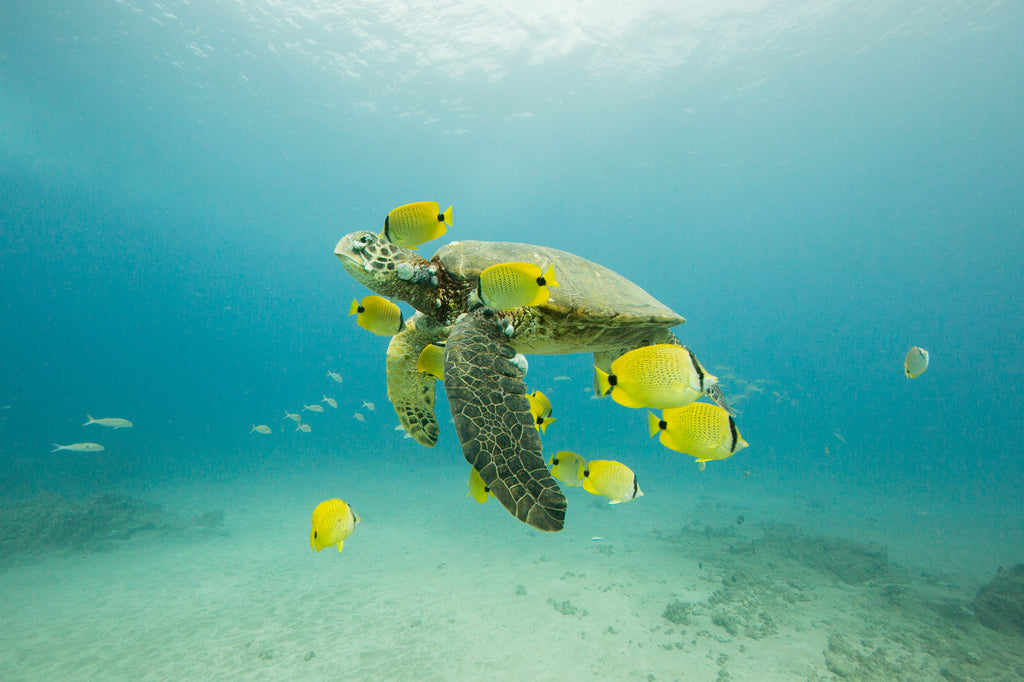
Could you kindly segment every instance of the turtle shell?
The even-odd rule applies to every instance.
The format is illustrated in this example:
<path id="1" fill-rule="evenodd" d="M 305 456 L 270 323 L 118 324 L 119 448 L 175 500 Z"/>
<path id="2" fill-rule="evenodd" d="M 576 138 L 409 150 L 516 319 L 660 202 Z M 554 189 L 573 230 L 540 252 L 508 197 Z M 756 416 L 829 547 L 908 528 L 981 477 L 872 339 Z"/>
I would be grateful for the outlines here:
<path id="1" fill-rule="evenodd" d="M 548 316 L 588 324 L 635 327 L 639 325 L 666 328 L 683 323 L 685 319 L 630 280 L 608 268 L 571 253 L 547 247 L 519 243 L 464 240 L 450 243 L 438 250 L 435 256 L 450 276 L 467 280 L 478 278 L 483 269 L 495 264 L 510 262 L 526 262 L 538 265 L 544 270 L 553 263 L 559 286 L 550 287 L 551 295 L 547 303 L 538 308 Z"/>

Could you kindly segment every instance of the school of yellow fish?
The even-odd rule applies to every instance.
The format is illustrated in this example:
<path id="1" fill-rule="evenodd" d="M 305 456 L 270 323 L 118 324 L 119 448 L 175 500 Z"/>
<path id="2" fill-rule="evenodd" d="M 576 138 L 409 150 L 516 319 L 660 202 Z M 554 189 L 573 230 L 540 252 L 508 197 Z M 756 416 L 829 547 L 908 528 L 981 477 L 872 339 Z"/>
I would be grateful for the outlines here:
<path id="1" fill-rule="evenodd" d="M 648 410 L 648 430 L 651 437 L 658 435 L 662 446 L 693 457 L 702 472 L 707 462 L 727 459 L 750 445 L 740 433 L 733 414 L 717 405 L 698 400 L 717 384 L 719 379 L 705 369 L 690 349 L 672 344 L 658 344 L 631 350 L 612 361 L 609 372 L 595 365 L 596 398 L 608 395 L 617 403 L 630 408 L 662 411 L 660 416 Z M 551 294 L 549 287 L 559 286 L 553 264 L 511 262 L 489 266 L 481 272 L 476 292 L 485 304 L 499 311 L 546 304 Z M 551 455 L 547 462 L 553 477 L 568 487 L 581 487 L 589 493 L 608 498 L 610 504 L 626 503 L 644 495 L 634 472 L 620 461 L 597 459 L 588 461 L 578 453 L 563 450 Z M 437 202 L 419 202 L 398 207 L 387 215 L 382 235 L 396 245 L 413 248 L 444 235 L 452 222 L 452 207 L 442 213 Z M 405 328 L 401 308 L 380 296 L 368 296 L 351 304 L 350 315 L 356 315 L 358 325 L 379 336 L 392 336 Z M 342 519 L 334 524 L 315 512 L 313 536 L 346 538 L 358 521 L 350 524 L 344 512 L 349 508 L 338 499 L 320 504 L 339 503 L 343 511 L 331 518 Z M 555 420 L 550 399 L 537 389 L 527 395 L 533 424 L 542 435 Z M 417 361 L 417 371 L 443 381 L 444 345 L 431 344 L 422 349 Z M 914 345 L 906 355 L 904 369 L 908 378 L 918 378 L 928 368 L 928 352 Z M 473 467 L 467 480 L 467 496 L 482 504 L 494 496 Z M 747 386 L 740 400 L 755 392 L 763 392 L 759 382 L 744 382 Z M 555 381 L 568 381 L 570 377 L 558 376 Z"/>
<path id="2" fill-rule="evenodd" d="M 671 344 L 659 344 L 633 349 L 612 361 L 609 372 L 595 366 L 596 397 L 610 396 L 617 404 L 634 409 L 647 408 L 648 433 L 665 447 L 693 457 L 702 472 L 707 462 L 727 459 L 750 445 L 741 435 L 733 415 L 720 406 L 699 400 L 719 379 L 706 370 L 689 349 Z M 551 294 L 549 287 L 559 286 L 553 264 L 511 262 L 490 266 L 481 272 L 477 292 L 484 304 L 499 310 L 545 305 Z M 568 487 L 581 487 L 588 493 L 607 498 L 610 504 L 626 503 L 644 495 L 633 471 L 621 462 L 604 459 L 588 460 L 578 453 L 562 450 L 550 456 L 547 463 L 553 477 Z M 398 246 L 413 248 L 443 235 L 452 224 L 452 206 L 442 212 L 437 202 L 418 202 L 397 207 L 386 215 L 382 235 Z M 361 520 L 347 502 L 335 497 L 319 503 L 313 511 L 310 544 L 315 552 L 334 545 L 340 550 Z M 360 327 L 378 336 L 391 337 L 406 327 L 402 310 L 393 301 L 371 294 L 351 303 L 349 311 Z M 543 435 L 554 421 L 552 403 L 544 393 L 536 389 L 527 395 L 533 425 Z M 444 345 L 430 343 L 420 352 L 416 370 L 443 381 Z M 338 410 L 338 400 L 323 393 L 322 398 L 282 417 L 295 423 L 297 432 L 312 433 L 312 426 L 303 421 L 302 413 L 323 414 L 326 408 Z M 916 380 L 929 368 L 929 352 L 915 345 L 904 357 L 904 374 Z M 467 480 L 468 496 L 481 504 L 494 496 L 473 467 Z M 134 427 L 132 421 L 117 417 L 95 418 L 88 414 L 84 427 L 96 425 L 115 430 Z M 65 451 L 86 453 L 105 451 L 104 445 L 92 442 L 79 442 L 66 445 L 54 444 L 52 452 Z M 364 400 L 352 418 L 365 423 L 367 413 L 375 410 L 374 403 Z M 253 424 L 249 433 L 272 435 L 273 429 L 267 424 Z M 758 382 L 742 382 L 748 384 L 740 400 L 752 392 L 762 392 Z M 336 386 L 343 383 L 342 374 L 329 370 L 326 375 Z M 554 381 L 568 381 L 570 377 L 556 376 Z"/>

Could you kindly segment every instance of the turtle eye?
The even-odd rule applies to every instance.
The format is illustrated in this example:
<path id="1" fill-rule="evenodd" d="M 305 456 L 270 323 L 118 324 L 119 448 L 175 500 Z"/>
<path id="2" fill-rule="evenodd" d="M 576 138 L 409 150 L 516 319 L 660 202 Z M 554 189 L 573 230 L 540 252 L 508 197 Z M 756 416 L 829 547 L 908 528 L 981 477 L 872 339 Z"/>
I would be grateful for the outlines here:
<path id="1" fill-rule="evenodd" d="M 367 244 L 371 242 L 372 241 L 372 237 L 368 234 L 364 234 L 364 235 L 360 237 L 358 241 L 363 244 Z"/>

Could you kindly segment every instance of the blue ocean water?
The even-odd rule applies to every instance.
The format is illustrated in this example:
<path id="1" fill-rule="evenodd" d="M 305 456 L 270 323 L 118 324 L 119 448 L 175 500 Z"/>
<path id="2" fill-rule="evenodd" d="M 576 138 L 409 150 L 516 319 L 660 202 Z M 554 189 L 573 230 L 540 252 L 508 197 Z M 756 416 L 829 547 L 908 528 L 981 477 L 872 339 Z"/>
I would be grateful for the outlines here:
<path id="1" fill-rule="evenodd" d="M 622 272 L 689 320 L 676 331 L 733 396 L 748 449 L 704 472 L 723 491 L 752 480 L 770 494 L 854 500 L 862 511 L 900 499 L 935 514 L 968 508 L 1022 527 L 1024 336 L 1024 10 L 1015 2 L 805 2 L 471 3 L 406 2 L 40 0 L 0 5 L 0 479 L 0 501 L 25 500 L 42 491 L 81 494 L 237 477 L 263 467 L 302 469 L 311 461 L 428 462 L 442 470 L 464 465 L 441 399 L 441 445 L 428 451 L 400 438 L 384 394 L 384 340 L 363 332 L 347 314 L 350 301 L 369 292 L 350 279 L 331 252 L 340 236 L 357 229 L 379 229 L 390 208 L 429 199 L 455 206 L 455 223 L 442 242 L 419 247 L 424 256 L 448 239 L 518 240 L 572 251 Z M 544 446 L 628 458 L 652 500 L 663 472 L 694 469 L 692 462 L 648 439 L 642 413 L 588 398 L 589 356 L 531 358 L 530 384 L 550 391 L 558 415 Z M 1000 563 L 1020 560 L 1024 535 L 973 530 Z M 313 433 L 295 433 L 283 416 L 328 395 L 338 398 L 339 410 L 307 416 Z M 903 376 L 903 356 L 913 344 L 930 350 L 931 368 L 915 381 Z M 50 455 L 51 443 L 103 442 L 101 455 Z M 82 429 L 86 414 L 130 418 L 131 430 Z M 272 437 L 249 434 L 252 424 L 269 424 Z M 662 494 L 687 495 L 696 490 L 661 487 Z M 525 529 L 509 517 L 509 535 Z"/>

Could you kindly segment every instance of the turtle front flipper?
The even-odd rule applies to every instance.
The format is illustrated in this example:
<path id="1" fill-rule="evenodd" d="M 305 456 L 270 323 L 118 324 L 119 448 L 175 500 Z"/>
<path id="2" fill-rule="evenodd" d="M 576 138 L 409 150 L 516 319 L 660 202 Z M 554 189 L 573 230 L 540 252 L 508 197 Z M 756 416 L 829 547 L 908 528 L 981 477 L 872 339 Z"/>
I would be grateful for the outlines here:
<path id="1" fill-rule="evenodd" d="M 563 528 L 567 501 L 544 463 L 540 438 L 530 413 L 522 371 L 510 360 L 516 355 L 508 340 L 502 318 L 490 308 L 480 307 L 458 319 L 449 336 L 444 358 L 445 388 L 465 458 L 477 471 L 494 496 L 518 519 L 542 531 L 557 531 Z"/>
<path id="2" fill-rule="evenodd" d="M 386 374 L 388 397 L 404 429 L 420 444 L 430 448 L 436 445 L 439 431 L 434 409 L 435 401 L 435 377 L 417 370 L 417 360 L 422 349 L 431 342 L 443 340 L 443 332 L 425 316 L 417 314 L 407 322 L 403 330 L 391 338 L 386 356 Z"/>

